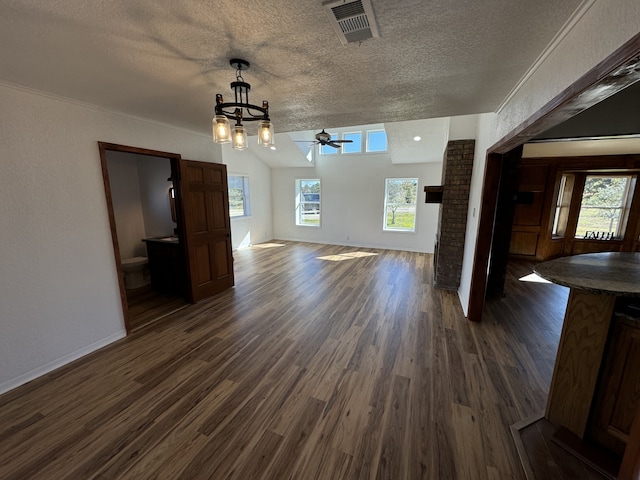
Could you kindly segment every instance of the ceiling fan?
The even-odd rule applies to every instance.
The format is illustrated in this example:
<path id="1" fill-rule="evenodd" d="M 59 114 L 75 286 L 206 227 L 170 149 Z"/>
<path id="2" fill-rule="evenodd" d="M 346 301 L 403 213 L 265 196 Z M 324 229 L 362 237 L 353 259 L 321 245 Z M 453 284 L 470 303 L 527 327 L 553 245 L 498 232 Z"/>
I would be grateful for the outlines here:
<path id="1" fill-rule="evenodd" d="M 313 145 L 318 144 L 322 146 L 326 146 L 327 145 L 336 148 L 340 148 L 342 143 L 352 143 L 354 140 L 332 140 L 330 134 L 323 130 L 315 135 L 315 141 L 296 141 L 299 142 L 309 142 Z"/>

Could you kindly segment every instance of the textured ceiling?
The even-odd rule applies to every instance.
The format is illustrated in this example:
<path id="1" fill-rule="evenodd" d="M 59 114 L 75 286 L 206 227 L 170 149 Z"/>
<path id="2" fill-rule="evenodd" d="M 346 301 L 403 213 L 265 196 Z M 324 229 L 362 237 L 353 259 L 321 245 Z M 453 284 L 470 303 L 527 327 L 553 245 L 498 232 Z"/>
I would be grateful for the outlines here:
<path id="1" fill-rule="evenodd" d="M 343 47 L 333 30 L 320 0 L 215 0 L 117 0 L 94 2 L 83 0 L 0 0 L 0 80 L 209 134 L 215 92 L 228 96 L 235 71 L 227 64 L 231 57 L 245 58 L 253 64 L 243 77 L 252 85 L 252 103 L 269 100 L 272 119 L 278 132 L 285 132 L 440 117 L 494 111 L 579 6 L 582 0 L 465 0 L 372 0 L 380 37 Z"/>

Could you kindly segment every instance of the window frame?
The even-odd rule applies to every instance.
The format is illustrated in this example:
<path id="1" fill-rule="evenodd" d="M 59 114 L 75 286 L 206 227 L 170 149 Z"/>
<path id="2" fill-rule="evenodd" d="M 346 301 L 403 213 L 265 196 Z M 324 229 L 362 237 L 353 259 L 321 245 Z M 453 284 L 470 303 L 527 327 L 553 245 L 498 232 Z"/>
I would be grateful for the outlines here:
<path id="1" fill-rule="evenodd" d="M 249 217 L 251 216 L 250 200 L 249 177 L 248 175 L 240 174 L 228 174 L 227 179 L 227 186 L 229 201 L 229 215 L 230 219 Z M 237 178 L 242 179 L 242 198 L 243 214 L 232 214 L 231 205 L 231 178 Z"/>
<path id="2" fill-rule="evenodd" d="M 385 177 L 384 192 L 383 222 L 382 226 L 384 232 L 406 233 L 415 234 L 418 229 L 418 192 L 417 190 L 420 183 L 419 178 L 415 177 Z M 408 205 L 413 207 L 413 228 L 389 228 L 387 222 L 389 203 L 388 204 L 389 194 L 389 185 L 390 181 L 415 181 L 416 189 L 415 194 L 414 203 L 405 203 L 402 205 Z"/>
<path id="3" fill-rule="evenodd" d="M 320 155 L 324 155 L 329 156 L 338 155 L 340 149 L 335 148 L 327 145 L 319 145 L 319 151 Z M 330 140 L 335 140 L 339 139 L 339 134 L 335 134 L 328 132 L 327 132 L 330 136 Z M 326 151 L 324 150 L 327 149 Z"/>
<path id="4" fill-rule="evenodd" d="M 318 153 L 320 156 L 353 155 L 360 155 L 375 154 L 388 153 L 388 138 L 386 130 L 387 129 L 382 128 L 378 129 L 366 130 L 353 130 L 337 133 L 332 133 L 328 132 L 332 140 L 344 139 L 345 135 L 350 135 L 361 134 L 360 151 L 356 152 L 344 152 L 344 148 L 335 148 L 322 145 L 318 145 Z M 369 133 L 384 133 L 385 137 L 385 150 L 369 150 Z"/>
<path id="5" fill-rule="evenodd" d="M 342 148 L 341 148 L 339 153 L 343 155 L 357 155 L 363 153 L 363 137 L 364 139 L 363 131 L 351 131 L 342 133 L 342 140 L 348 140 L 347 136 L 352 135 L 359 135 L 360 139 L 358 144 L 355 140 L 350 144 L 342 144 Z M 347 148 L 347 145 L 355 145 L 359 144 L 358 151 L 350 152 L 345 151 L 344 149 Z"/>
<path id="6" fill-rule="evenodd" d="M 322 210 L 322 183 L 320 178 L 295 178 L 295 205 L 294 209 L 295 223 L 296 226 L 317 228 L 321 228 Z M 317 202 L 313 201 L 302 201 L 302 182 L 313 182 L 317 181 L 319 185 L 318 200 Z M 308 204 L 317 205 L 318 223 L 304 223 L 302 216 L 305 205 Z"/>
<path id="7" fill-rule="evenodd" d="M 587 173 L 584 177 L 584 181 L 575 219 L 575 225 L 574 240 L 594 240 L 605 241 L 609 240 L 620 241 L 624 240 L 631 204 L 633 197 L 637 175 L 627 174 L 601 174 Z M 613 232 L 617 235 L 605 239 L 597 238 L 590 238 L 586 236 L 586 229 L 584 234 L 578 234 L 581 214 L 583 209 L 584 191 L 586 184 L 589 179 L 594 177 L 607 178 L 626 178 L 627 181 L 623 195 L 621 199 L 621 205 L 618 207 L 608 207 L 613 210 L 620 209 L 619 217 L 616 223 L 616 227 Z M 584 209 L 603 208 L 603 207 L 585 206 Z M 597 233 L 603 232 L 599 230 Z"/>
<path id="8" fill-rule="evenodd" d="M 375 129 L 373 130 L 366 130 L 366 142 L 365 153 L 384 153 L 388 152 L 388 137 L 385 129 Z M 380 132 L 384 133 L 385 137 L 385 150 L 370 150 L 370 134 L 375 133 L 380 133 Z"/>

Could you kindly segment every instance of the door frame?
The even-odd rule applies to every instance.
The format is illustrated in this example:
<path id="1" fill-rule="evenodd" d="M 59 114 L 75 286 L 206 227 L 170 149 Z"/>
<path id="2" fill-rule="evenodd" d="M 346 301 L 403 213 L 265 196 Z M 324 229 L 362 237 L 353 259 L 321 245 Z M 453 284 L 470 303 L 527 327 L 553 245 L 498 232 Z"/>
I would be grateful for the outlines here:
<path id="1" fill-rule="evenodd" d="M 491 247 L 493 242 L 496 211 L 499 207 L 498 202 L 498 188 L 501 178 L 501 170 L 503 158 L 534 137 L 576 115 L 599 102 L 640 80 L 640 32 L 555 97 L 539 110 L 487 150 L 481 202 L 481 208 L 475 247 L 467 317 L 471 321 L 477 322 L 481 321 L 485 302 L 488 273 L 491 261 Z M 507 251 L 500 254 L 508 255 Z"/>
<path id="2" fill-rule="evenodd" d="M 121 269 L 122 258 L 121 258 L 117 236 L 115 217 L 108 171 L 107 156 L 107 151 L 130 153 L 134 154 L 166 158 L 170 160 L 171 166 L 172 177 L 177 178 L 179 174 L 179 166 L 180 154 L 159 151 L 104 142 L 99 141 L 98 143 L 104 187 L 113 247 L 116 270 L 117 274 L 122 308 L 127 334 L 131 333 L 131 330 L 124 279 Z M 182 219 L 183 214 L 181 206 L 180 190 L 176 184 L 176 212 L 178 232 L 184 237 L 184 223 Z"/>

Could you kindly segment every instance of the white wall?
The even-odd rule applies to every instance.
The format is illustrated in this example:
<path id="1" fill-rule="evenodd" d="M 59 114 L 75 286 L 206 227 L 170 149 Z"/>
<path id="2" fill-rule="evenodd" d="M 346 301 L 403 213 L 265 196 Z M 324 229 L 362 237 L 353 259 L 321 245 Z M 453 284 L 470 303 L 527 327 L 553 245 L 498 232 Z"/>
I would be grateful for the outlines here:
<path id="1" fill-rule="evenodd" d="M 557 95 L 640 31 L 640 2 L 636 0 L 596 0 L 539 67 L 522 86 L 499 113 L 496 129 L 496 140 L 500 139 L 532 115 Z"/>
<path id="2" fill-rule="evenodd" d="M 107 161 L 111 194 L 119 249 L 122 260 L 137 256 L 146 256 L 146 249 L 144 244 L 141 240 L 145 235 L 143 213 L 140 198 L 140 191 L 137 164 L 130 154 L 121 152 L 108 152 Z"/>
<path id="3" fill-rule="evenodd" d="M 235 217 L 231 219 L 232 241 L 233 250 L 243 247 L 273 239 L 271 184 L 272 173 L 271 169 L 248 150 L 239 151 L 233 150 L 229 144 L 224 144 L 222 149 L 223 161 L 227 166 L 227 172 L 229 176 L 234 175 L 249 176 L 250 204 L 251 215 L 247 217 Z"/>
<path id="4" fill-rule="evenodd" d="M 134 155 L 137 166 L 140 189 L 140 198 L 143 214 L 145 237 L 166 236 L 174 234 L 176 223 L 172 222 L 169 195 L 169 190 L 172 185 L 168 180 L 171 175 L 171 163 L 169 159 L 143 155 Z"/>
<path id="5" fill-rule="evenodd" d="M 479 115 L 477 127 L 474 161 L 469 196 L 469 205 L 465 238 L 465 244 L 460 284 L 458 293 L 463 311 L 466 317 L 468 311 L 468 307 L 476 239 L 478 231 L 478 223 L 480 215 L 485 166 L 486 162 L 486 151 L 494 142 L 493 136 L 495 132 L 496 115 L 492 113 Z"/>
<path id="6" fill-rule="evenodd" d="M 182 154 L 184 158 L 203 161 L 221 161 L 220 149 L 208 137 L 66 101 L 0 84 L 0 139 L 3 169 L 8 178 L 0 190 L 0 223 L 2 227 L 0 257 L 0 392 L 5 391 L 124 336 L 125 332 L 97 143 L 103 141 Z"/>
<path id="7" fill-rule="evenodd" d="M 435 234 L 437 229 L 439 204 L 424 204 L 423 186 L 428 185 L 440 185 L 442 163 L 421 163 L 402 165 L 393 165 L 389 154 L 318 156 L 315 168 L 280 168 L 272 170 L 273 223 L 274 235 L 276 239 L 406 250 L 425 252 L 433 252 Z M 382 229 L 384 205 L 385 178 L 406 177 L 419 179 L 416 229 L 416 233 L 386 232 Z M 295 226 L 295 182 L 296 178 L 321 178 L 321 227 Z"/>
<path id="8" fill-rule="evenodd" d="M 477 209 L 475 218 L 472 214 L 473 208 L 478 209 L 480 201 L 478 188 L 482 185 L 487 148 L 495 143 L 530 117 L 557 95 L 640 31 L 640 2 L 636 0 L 616 0 L 610 1 L 596 0 L 572 26 L 563 38 L 497 114 L 495 120 L 490 117 L 484 117 L 479 124 L 472 184 L 472 198 L 470 199 L 462 278 L 458 292 L 465 314 L 467 313 L 470 292 L 471 270 L 477 236 L 477 218 L 480 213 Z"/>

